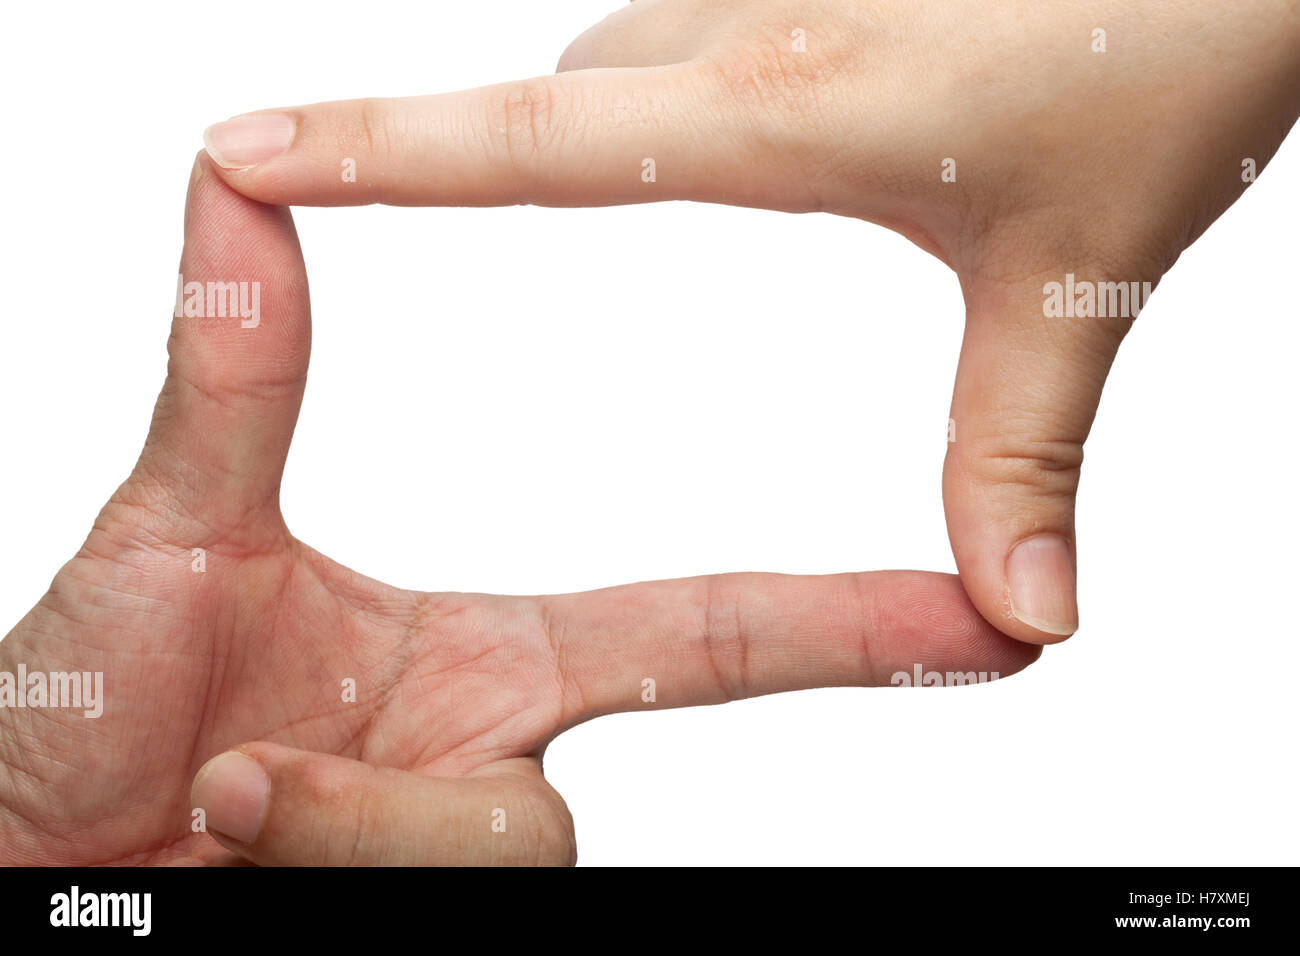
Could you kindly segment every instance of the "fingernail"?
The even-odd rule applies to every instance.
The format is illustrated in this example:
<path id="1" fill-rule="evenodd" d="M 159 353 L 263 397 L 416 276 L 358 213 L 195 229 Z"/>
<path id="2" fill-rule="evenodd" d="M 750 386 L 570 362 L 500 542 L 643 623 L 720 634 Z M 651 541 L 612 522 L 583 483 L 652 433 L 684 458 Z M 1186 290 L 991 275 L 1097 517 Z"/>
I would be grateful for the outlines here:
<path id="1" fill-rule="evenodd" d="M 213 161 L 225 169 L 246 169 L 272 159 L 287 150 L 294 136 L 295 124 L 291 116 L 274 113 L 259 113 L 239 116 L 210 127 L 204 133 L 205 146 Z"/>
<path id="2" fill-rule="evenodd" d="M 211 759 L 199 770 L 192 789 L 191 800 L 193 807 L 204 811 L 207 828 L 221 833 L 241 843 L 250 844 L 256 840 L 264 819 L 270 788 L 270 779 L 263 767 L 254 759 L 236 751 L 229 751 Z"/>
<path id="3" fill-rule="evenodd" d="M 1068 544 L 1063 537 L 1053 534 L 1042 534 L 1023 540 L 1012 550 L 1007 563 L 1007 576 L 1012 613 L 1021 622 L 1046 633 L 1067 636 L 1077 631 L 1078 623 L 1074 561 Z"/>

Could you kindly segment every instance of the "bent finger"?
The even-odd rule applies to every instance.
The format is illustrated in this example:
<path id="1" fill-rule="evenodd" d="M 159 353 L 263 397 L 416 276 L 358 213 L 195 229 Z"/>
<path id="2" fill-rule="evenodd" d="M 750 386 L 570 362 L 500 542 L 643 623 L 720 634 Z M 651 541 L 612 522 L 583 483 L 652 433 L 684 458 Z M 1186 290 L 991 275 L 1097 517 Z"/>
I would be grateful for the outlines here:
<path id="1" fill-rule="evenodd" d="M 536 761 L 525 758 L 503 761 L 461 778 L 440 778 L 257 741 L 212 757 L 196 774 L 191 793 L 192 807 L 202 810 L 207 830 L 220 844 L 247 860 L 264 865 L 566 865 L 575 860 L 572 821 L 562 800 L 543 780 Z"/>

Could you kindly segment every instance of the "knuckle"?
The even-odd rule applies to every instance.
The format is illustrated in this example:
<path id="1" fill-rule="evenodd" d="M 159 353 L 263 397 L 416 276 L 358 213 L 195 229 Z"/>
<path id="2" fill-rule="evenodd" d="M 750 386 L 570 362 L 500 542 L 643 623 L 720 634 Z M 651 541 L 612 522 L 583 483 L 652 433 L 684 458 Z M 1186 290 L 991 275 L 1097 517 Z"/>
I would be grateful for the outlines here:
<path id="1" fill-rule="evenodd" d="M 863 43 L 854 37 L 854 30 L 831 20 L 814 36 L 793 40 L 788 24 L 771 24 L 731 46 L 719 56 L 702 58 L 728 95 L 735 101 L 762 116 L 775 115 L 785 120 L 806 118 L 810 121 L 821 121 L 828 101 L 834 94 L 831 85 L 836 78 L 852 69 L 862 54 Z"/>
<path id="2" fill-rule="evenodd" d="M 370 854 L 371 849 L 369 836 L 376 825 L 377 810 L 373 796 L 368 793 L 362 792 L 356 796 L 353 805 L 354 816 L 351 827 L 347 830 L 337 833 L 330 842 L 334 849 L 332 856 L 338 864 L 344 866 L 358 866 L 371 862 Z"/>
<path id="3" fill-rule="evenodd" d="M 356 116 L 356 139 L 363 139 L 369 154 L 382 156 L 389 153 L 394 139 L 393 114 L 389 100 L 376 98 L 367 98 L 359 101 Z"/>
<path id="4" fill-rule="evenodd" d="M 701 652 L 723 697 L 729 701 L 748 697 L 748 643 L 742 620 L 742 606 L 737 592 L 723 575 L 711 575 L 706 579 L 701 640 Z"/>
<path id="5" fill-rule="evenodd" d="M 692 64 L 701 72 L 700 83 L 710 91 L 712 101 L 720 105 L 726 127 L 737 140 L 742 153 L 758 169 L 797 178 L 809 194 L 808 208 L 824 208 L 829 188 L 862 163 L 859 131 L 847 124 L 843 105 L 844 85 L 861 72 L 865 45 L 856 27 L 838 23 L 829 14 L 801 48 L 795 50 L 789 23 L 767 25 L 724 47 L 699 56 Z"/>
<path id="6" fill-rule="evenodd" d="M 1041 498 L 1073 499 L 1077 491 L 1084 457 L 1083 443 L 1071 440 L 999 438 L 975 442 L 976 447 L 962 454 L 958 467 L 982 485 L 1013 490 L 1018 494 Z"/>
<path id="7" fill-rule="evenodd" d="M 537 790 L 528 804 L 534 836 L 533 863 L 544 866 L 572 866 L 576 864 L 577 856 L 576 836 L 572 816 L 563 798 L 547 785 Z"/>
<path id="8" fill-rule="evenodd" d="M 577 864 L 577 848 L 572 821 L 566 808 L 564 815 L 568 823 L 563 828 L 553 827 L 548 830 L 539 853 L 539 859 L 542 865 L 571 867 Z"/>
<path id="9" fill-rule="evenodd" d="M 366 832 L 371 824 L 373 810 L 369 796 L 363 789 L 346 789 L 334 781 L 323 764 L 307 755 L 299 755 L 292 776 L 283 775 L 290 782 L 283 788 L 292 797 L 288 807 L 312 807 L 310 816 L 279 811 L 272 835 L 285 852 L 312 865 L 345 866 L 360 862 Z"/>
<path id="10" fill-rule="evenodd" d="M 500 135 L 503 153 L 517 169 L 534 161 L 543 152 L 553 146 L 563 132 L 559 120 L 564 102 L 557 85 L 551 77 L 539 77 L 506 86 L 488 100 L 490 128 Z"/>

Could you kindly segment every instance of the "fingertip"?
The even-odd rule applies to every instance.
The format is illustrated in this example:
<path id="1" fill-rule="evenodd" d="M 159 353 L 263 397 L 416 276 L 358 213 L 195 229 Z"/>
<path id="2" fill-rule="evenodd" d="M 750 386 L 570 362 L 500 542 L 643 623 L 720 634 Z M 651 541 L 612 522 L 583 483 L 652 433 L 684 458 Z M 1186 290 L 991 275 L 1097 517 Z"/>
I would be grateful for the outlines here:
<path id="1" fill-rule="evenodd" d="M 972 600 L 958 575 L 944 575 L 955 592 L 954 600 L 958 602 L 969 619 L 974 636 L 969 653 L 973 659 L 988 659 L 1001 679 L 1020 672 L 1041 658 L 1043 645 L 1065 639 L 1061 637 L 1043 641 L 1027 640 L 1015 634 L 1011 634 L 990 620 Z"/>
<path id="2" fill-rule="evenodd" d="M 1017 620 L 1014 625 L 1003 631 L 1008 636 L 1027 645 L 1040 647 L 1064 643 L 1074 634 L 1057 634 L 1040 629 L 1032 624 Z"/>
<path id="3" fill-rule="evenodd" d="M 266 818 L 270 802 L 271 778 L 267 770 L 257 758 L 239 748 L 220 753 L 205 763 L 196 774 L 191 789 L 191 807 L 203 814 L 205 827 L 244 845 L 251 845 L 257 840 Z"/>
<path id="4" fill-rule="evenodd" d="M 292 112 L 268 111 L 240 115 L 208 127 L 203 134 L 205 149 L 212 161 L 225 171 L 238 172 L 267 163 L 289 150 L 294 141 L 298 124 Z"/>
<path id="5" fill-rule="evenodd" d="M 891 626 L 882 628 L 882 633 L 897 633 L 882 654 L 898 667 L 920 669 L 923 674 L 931 669 L 989 675 L 992 681 L 1020 672 L 1039 658 L 1042 649 L 1039 643 L 1015 639 L 991 623 L 972 601 L 957 575 L 922 572 L 891 572 L 882 580 L 880 613 L 882 621 Z"/>
<path id="6" fill-rule="evenodd" d="M 1006 562 L 1006 575 L 1009 607 L 1016 619 L 1036 631 L 1060 640 L 1072 635 L 1078 628 L 1078 613 L 1075 589 L 1075 573 L 1073 553 L 1068 541 L 1059 534 L 1037 534 L 1020 541 L 1011 549 Z"/>

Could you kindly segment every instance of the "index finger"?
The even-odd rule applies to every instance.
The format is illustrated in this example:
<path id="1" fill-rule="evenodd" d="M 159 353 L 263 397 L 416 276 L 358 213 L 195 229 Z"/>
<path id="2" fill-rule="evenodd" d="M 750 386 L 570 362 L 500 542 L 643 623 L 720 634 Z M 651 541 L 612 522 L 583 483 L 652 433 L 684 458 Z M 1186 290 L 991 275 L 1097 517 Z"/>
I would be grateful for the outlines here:
<path id="1" fill-rule="evenodd" d="M 736 163 L 714 147 L 724 121 L 717 108 L 699 94 L 699 68 L 687 63 L 653 67 L 582 70 L 444 94 L 405 98 L 340 101 L 246 114 L 208 128 L 204 138 L 210 154 L 231 187 L 258 201 L 280 205 L 357 205 L 361 204 L 485 206 L 519 204 L 594 206 L 672 199 L 716 199 L 715 186 Z"/>
<path id="2" fill-rule="evenodd" d="M 1042 649 L 995 631 L 973 607 L 956 575 L 914 571 L 884 571 L 817 576 L 743 573 L 644 583 L 542 599 L 547 628 L 563 676 L 566 726 L 603 714 L 643 709 L 711 704 L 771 693 L 830 686 L 872 686 L 982 683 L 1015 673 L 1036 660 Z"/>

